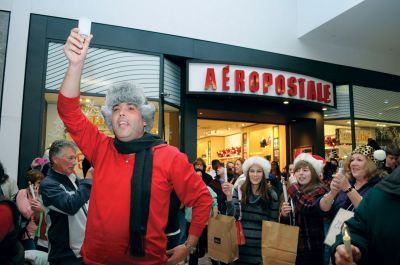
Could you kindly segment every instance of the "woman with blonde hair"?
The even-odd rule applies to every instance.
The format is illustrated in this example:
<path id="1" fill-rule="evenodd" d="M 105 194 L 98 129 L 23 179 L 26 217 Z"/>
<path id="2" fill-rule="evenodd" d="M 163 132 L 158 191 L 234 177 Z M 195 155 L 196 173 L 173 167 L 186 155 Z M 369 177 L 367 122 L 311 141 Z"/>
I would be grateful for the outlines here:
<path id="1" fill-rule="evenodd" d="M 341 208 L 351 210 L 356 209 L 359 205 L 363 197 L 377 184 L 381 181 L 380 170 L 378 167 L 379 161 L 385 159 L 385 154 L 383 150 L 374 150 L 370 145 L 360 145 L 353 150 L 352 155 L 348 157 L 344 163 L 344 171 L 334 174 L 330 187 L 331 191 L 321 199 L 320 206 L 323 211 L 331 211 L 332 218 Z"/>

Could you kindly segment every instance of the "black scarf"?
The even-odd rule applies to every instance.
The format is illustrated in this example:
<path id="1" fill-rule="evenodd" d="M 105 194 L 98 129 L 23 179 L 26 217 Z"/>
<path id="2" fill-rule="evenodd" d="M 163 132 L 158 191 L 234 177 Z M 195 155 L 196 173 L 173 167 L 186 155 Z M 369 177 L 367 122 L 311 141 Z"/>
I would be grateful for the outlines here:
<path id="1" fill-rule="evenodd" d="M 122 154 L 129 154 L 136 153 L 134 168 L 132 175 L 131 182 L 130 218 L 130 254 L 133 256 L 144 256 L 144 241 L 147 229 L 147 223 L 149 211 L 151 185 L 152 179 L 153 156 L 152 147 L 158 145 L 166 143 L 159 137 L 148 133 L 145 133 L 141 138 L 126 142 L 122 142 L 116 138 L 115 139 L 114 144 L 118 152 Z"/>

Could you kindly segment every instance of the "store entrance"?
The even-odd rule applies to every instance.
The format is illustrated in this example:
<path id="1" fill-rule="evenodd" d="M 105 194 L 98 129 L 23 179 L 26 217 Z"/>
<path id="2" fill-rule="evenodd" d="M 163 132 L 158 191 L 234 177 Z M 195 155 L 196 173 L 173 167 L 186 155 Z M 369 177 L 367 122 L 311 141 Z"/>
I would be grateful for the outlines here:
<path id="1" fill-rule="evenodd" d="M 225 163 L 232 161 L 233 162 L 239 158 L 246 158 L 257 155 L 265 158 L 271 161 L 278 161 L 281 171 L 286 165 L 286 125 L 254 123 L 223 120 L 201 119 L 197 119 L 197 157 L 203 158 L 209 167 L 212 160 L 217 159 Z"/>

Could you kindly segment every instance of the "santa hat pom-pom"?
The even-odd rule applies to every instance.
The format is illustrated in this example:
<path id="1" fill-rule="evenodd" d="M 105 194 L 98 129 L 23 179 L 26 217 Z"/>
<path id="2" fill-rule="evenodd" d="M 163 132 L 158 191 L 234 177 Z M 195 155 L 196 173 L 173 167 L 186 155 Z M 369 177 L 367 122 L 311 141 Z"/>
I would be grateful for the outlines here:
<path id="1" fill-rule="evenodd" d="M 384 150 L 378 150 L 374 151 L 373 155 L 376 160 L 382 161 L 386 158 L 386 154 Z"/>

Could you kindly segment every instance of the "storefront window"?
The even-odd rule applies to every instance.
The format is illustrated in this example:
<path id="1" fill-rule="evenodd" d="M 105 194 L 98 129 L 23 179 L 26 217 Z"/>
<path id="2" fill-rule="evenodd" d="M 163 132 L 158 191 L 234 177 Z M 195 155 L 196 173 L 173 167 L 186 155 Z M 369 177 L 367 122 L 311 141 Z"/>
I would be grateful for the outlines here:
<path id="1" fill-rule="evenodd" d="M 1 106 L 3 89 L 4 70 L 5 64 L 5 59 L 7 43 L 8 33 L 9 23 L 9 19 L 10 15 L 9 12 L 1 11 L 0 12 L 0 113 L 2 108 Z"/>
<path id="2" fill-rule="evenodd" d="M 355 143 L 352 142 L 352 136 L 350 110 L 349 86 L 339 86 L 336 91 L 337 97 L 337 109 L 328 109 L 325 113 L 325 124 L 324 128 L 325 134 L 325 154 L 327 158 L 332 150 L 335 150 L 340 158 L 345 158 L 352 152 L 352 146 L 367 144 L 369 139 L 374 139 L 383 148 L 390 143 L 400 144 L 400 97 L 398 92 L 376 89 L 358 86 L 353 86 L 353 105 L 354 119 Z"/>
<path id="3" fill-rule="evenodd" d="M 179 109 L 176 108 L 172 106 L 165 104 L 164 107 L 164 140 L 169 144 L 174 146 L 178 148 L 180 147 L 180 114 Z"/>
<path id="4" fill-rule="evenodd" d="M 198 119 L 197 132 L 197 157 L 201 157 L 206 161 L 207 165 L 211 165 L 212 160 L 217 159 L 224 163 L 233 162 L 238 158 L 242 158 L 246 159 L 252 156 L 259 156 L 264 157 L 270 161 L 277 161 L 282 169 L 286 164 L 286 128 L 284 125 L 262 124 L 228 121 L 222 121 L 202 119 Z"/>
<path id="5" fill-rule="evenodd" d="M 49 148 L 52 142 L 59 139 L 63 139 L 72 140 L 69 134 L 66 130 L 57 112 L 57 93 L 45 93 L 46 107 L 46 120 L 45 143 L 46 148 Z M 101 112 L 101 106 L 103 106 L 106 98 L 103 96 L 95 97 L 97 96 L 81 96 L 81 109 L 91 122 L 96 125 L 101 132 L 112 137 L 113 137 L 113 133 L 106 124 Z M 150 101 L 156 108 L 154 126 L 150 133 L 158 134 L 158 102 Z M 82 167 L 81 163 L 84 157 L 81 151 L 78 151 L 77 158 L 78 165 L 75 170 L 78 175 L 82 177 Z"/>

